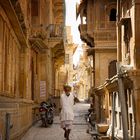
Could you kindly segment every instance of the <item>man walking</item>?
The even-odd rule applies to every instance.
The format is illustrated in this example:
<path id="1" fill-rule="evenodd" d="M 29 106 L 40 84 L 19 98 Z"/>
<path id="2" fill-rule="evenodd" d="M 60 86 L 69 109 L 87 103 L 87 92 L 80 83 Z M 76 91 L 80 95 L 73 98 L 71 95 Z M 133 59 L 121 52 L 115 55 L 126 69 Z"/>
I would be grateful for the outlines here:
<path id="1" fill-rule="evenodd" d="M 74 113 L 73 108 L 75 99 L 77 99 L 75 95 L 71 92 L 71 86 L 67 85 L 64 85 L 64 92 L 61 96 L 60 100 L 61 108 L 60 118 L 61 122 L 61 127 L 63 128 L 64 132 L 64 138 L 65 136 L 66 140 L 69 140 L 69 135 L 72 128 L 72 126 L 74 118 Z"/>

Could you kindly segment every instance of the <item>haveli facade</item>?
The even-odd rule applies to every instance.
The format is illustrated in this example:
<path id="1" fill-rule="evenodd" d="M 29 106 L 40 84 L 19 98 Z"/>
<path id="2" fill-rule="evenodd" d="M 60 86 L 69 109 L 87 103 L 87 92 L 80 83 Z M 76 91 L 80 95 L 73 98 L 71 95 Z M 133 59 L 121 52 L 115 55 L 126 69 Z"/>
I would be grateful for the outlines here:
<path id="1" fill-rule="evenodd" d="M 79 29 L 81 34 L 81 38 L 92 48 L 88 52 L 93 55 L 94 60 L 95 74 L 95 86 L 92 92 L 93 97 L 96 99 L 94 103 L 96 112 L 96 123 L 106 123 L 110 126 L 107 132 L 108 137 L 120 139 L 140 139 L 139 131 L 140 127 L 139 121 L 140 115 L 138 108 L 139 108 L 139 81 L 140 77 L 139 72 L 139 64 L 140 62 L 138 58 L 139 54 L 139 24 L 139 19 L 138 15 L 140 10 L 139 4 L 140 5 L 139 1 L 135 0 L 130 1 L 126 0 L 110 0 L 102 1 L 96 0 L 92 1 L 88 0 L 82 0 L 79 7 L 77 11 L 81 18 L 86 17 L 86 25 L 80 24 Z M 98 51 L 104 49 L 102 54 Z M 105 20 L 105 24 L 102 24 L 103 20 Z M 116 61 L 118 62 L 116 68 Z M 115 52 L 117 48 L 117 53 Z M 97 99 L 99 103 L 96 102 Z M 98 24 L 95 23 L 98 22 Z"/>
<path id="2" fill-rule="evenodd" d="M 82 0 L 77 10 L 77 16 L 80 15 L 81 20 L 81 24 L 79 25 L 79 29 L 81 37 L 81 38 L 89 47 L 88 51 L 87 49 L 88 55 L 94 56 L 93 57 L 93 76 L 94 80 L 93 85 L 94 88 L 104 83 L 105 80 L 108 79 L 109 75 L 108 76 L 109 71 L 108 66 L 114 62 L 116 61 L 116 55 L 117 51 L 116 42 L 116 18 L 113 18 L 112 14 L 116 14 L 116 3 L 114 2 L 107 1 L 101 2 L 97 0 L 98 1 Z M 97 122 L 99 122 L 101 118 L 100 119 L 99 108 L 99 100 L 98 96 L 95 96 L 95 102 L 94 106 L 96 109 L 96 116 Z M 85 24 L 84 22 L 84 18 L 86 22 Z M 93 88 L 89 91 L 91 92 Z"/>
<path id="3" fill-rule="evenodd" d="M 63 32 L 64 26 L 64 2 L 60 0 L 48 0 L 20 0 L 22 1 L 14 0 L 7 0 L 5 1 L 1 0 L 0 3 L 0 63 L 0 129 L 0 133 L 3 138 L 8 137 L 10 131 L 10 139 L 20 139 L 20 137 L 32 124 L 37 118 L 36 115 L 36 106 L 42 101 L 47 100 L 49 95 L 55 95 L 55 74 L 57 70 L 58 72 L 60 67 L 64 62 L 64 36 Z M 6 123 L 10 119 L 10 124 Z M 10 125 L 13 127 L 10 130 Z"/>

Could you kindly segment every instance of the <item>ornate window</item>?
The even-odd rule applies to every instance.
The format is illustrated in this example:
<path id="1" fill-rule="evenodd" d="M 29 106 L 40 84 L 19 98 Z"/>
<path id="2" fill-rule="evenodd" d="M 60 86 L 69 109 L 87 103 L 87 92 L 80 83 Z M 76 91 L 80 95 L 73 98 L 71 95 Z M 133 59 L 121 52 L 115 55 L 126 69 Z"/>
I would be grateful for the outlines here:
<path id="1" fill-rule="evenodd" d="M 132 36 L 132 31 L 131 22 L 131 18 L 123 18 L 121 19 L 121 23 L 123 26 L 123 34 L 124 32 L 123 37 L 124 37 L 123 39 L 125 46 L 124 51 L 125 55 L 124 53 L 125 57 L 125 60 L 127 64 L 130 64 L 130 40 Z"/>
<path id="2" fill-rule="evenodd" d="M 110 1 L 110 3 L 106 5 L 106 6 L 107 20 L 110 21 L 116 21 L 116 12 L 117 14 L 116 5 L 117 3 L 114 1 Z"/>
<path id="3" fill-rule="evenodd" d="M 116 75 L 117 74 L 116 63 L 118 61 L 114 60 L 110 62 L 108 68 L 108 78 L 110 78 Z"/>
<path id="4" fill-rule="evenodd" d="M 39 14 L 39 1 L 37 0 L 31 0 L 31 16 L 38 16 Z"/>
<path id="5" fill-rule="evenodd" d="M 113 7 L 110 11 L 110 21 L 116 21 L 116 9 L 114 8 Z"/>

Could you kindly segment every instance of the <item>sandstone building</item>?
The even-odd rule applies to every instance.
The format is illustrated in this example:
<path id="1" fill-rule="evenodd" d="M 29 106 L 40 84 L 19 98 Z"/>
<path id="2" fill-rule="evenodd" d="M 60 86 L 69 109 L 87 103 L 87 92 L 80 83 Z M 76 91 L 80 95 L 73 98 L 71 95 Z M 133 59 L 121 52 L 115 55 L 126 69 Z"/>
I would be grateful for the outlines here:
<path id="1" fill-rule="evenodd" d="M 98 87 L 99 85 L 103 84 L 105 80 L 109 77 L 109 71 L 108 66 L 113 62 L 116 60 L 116 53 L 117 49 L 116 44 L 116 19 L 115 17 L 114 19 L 112 14 L 116 14 L 116 3 L 114 2 L 107 1 L 101 2 L 97 0 L 98 1 L 82 0 L 77 11 L 77 16 L 80 15 L 81 19 L 81 24 L 79 25 L 79 29 L 81 37 L 81 39 L 85 42 L 86 42 L 89 47 L 88 52 L 88 54 L 93 56 L 93 61 L 94 83 L 94 87 Z M 100 116 L 98 113 L 99 104 L 97 102 L 96 104 L 96 112 L 98 121 L 100 120 Z M 83 22 L 84 18 L 86 22 L 86 23 Z M 98 102 L 98 98 L 97 97 L 96 101 Z"/>
<path id="2" fill-rule="evenodd" d="M 139 16 L 138 16 L 140 9 L 139 5 L 139 1 L 118 0 L 102 1 L 97 0 L 93 1 L 87 0 L 83 0 L 80 5 L 77 11 L 81 16 L 81 18 L 86 17 L 87 25 L 80 25 L 79 30 L 80 28 L 81 37 L 89 46 L 94 48 L 88 52 L 93 55 L 94 60 L 95 74 L 95 86 L 92 92 L 93 96 L 98 100 L 99 104 L 95 101 L 96 119 L 97 123 L 105 123 L 109 125 L 109 128 L 107 132 L 108 137 L 107 138 L 111 137 L 113 140 L 114 138 L 121 139 L 140 139 L 139 131 L 140 127 L 139 120 L 140 116 L 139 109 L 139 81 L 140 77 L 139 72 L 139 38 L 139 29 L 140 31 L 139 22 Z M 118 63 L 116 68 L 116 59 Z M 116 45 L 117 47 L 117 56 L 116 53 Z M 103 51 L 101 54 L 101 49 Z M 117 68 L 118 74 L 116 71 Z"/>
<path id="3" fill-rule="evenodd" d="M 6 125 L 6 113 L 10 114 L 10 123 L 13 126 L 10 130 L 10 139 L 20 139 L 20 135 L 30 127 L 32 123 L 36 120 L 35 111 L 36 113 L 36 107 L 41 101 L 46 100 L 50 94 L 55 95 L 55 74 L 56 72 L 64 62 L 64 38 L 63 34 L 64 24 L 64 1 L 58 0 L 53 1 L 53 0 L 1 0 L 0 3 L 0 133 L 5 139 L 5 133 L 7 129 L 10 129 Z"/>

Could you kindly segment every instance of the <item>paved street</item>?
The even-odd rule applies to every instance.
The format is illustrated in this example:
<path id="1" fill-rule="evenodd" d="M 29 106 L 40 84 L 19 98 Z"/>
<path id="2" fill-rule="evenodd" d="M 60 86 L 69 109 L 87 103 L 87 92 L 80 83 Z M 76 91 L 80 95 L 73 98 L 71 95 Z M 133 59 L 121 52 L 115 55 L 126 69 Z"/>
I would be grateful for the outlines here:
<path id="1" fill-rule="evenodd" d="M 58 115 L 57 117 L 55 117 L 54 123 L 51 127 L 47 128 L 41 127 L 41 122 L 39 122 L 34 126 L 26 133 L 22 139 L 23 140 L 64 140 L 63 133 L 64 133 L 62 129 L 60 127 L 60 123 Z M 90 135 L 86 133 L 87 128 L 87 124 L 86 124 L 84 116 L 87 111 L 87 110 L 89 107 L 89 105 L 88 104 L 84 104 L 80 103 L 81 104 L 76 104 L 74 108 L 75 116 L 74 124 L 73 129 L 70 135 L 70 140 L 91 140 L 91 136 Z"/>

